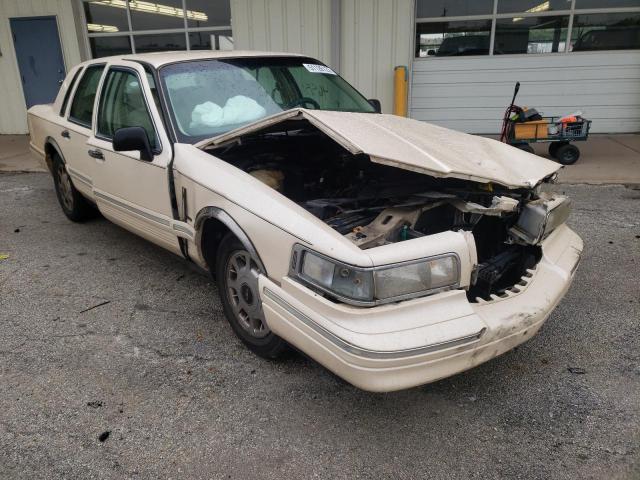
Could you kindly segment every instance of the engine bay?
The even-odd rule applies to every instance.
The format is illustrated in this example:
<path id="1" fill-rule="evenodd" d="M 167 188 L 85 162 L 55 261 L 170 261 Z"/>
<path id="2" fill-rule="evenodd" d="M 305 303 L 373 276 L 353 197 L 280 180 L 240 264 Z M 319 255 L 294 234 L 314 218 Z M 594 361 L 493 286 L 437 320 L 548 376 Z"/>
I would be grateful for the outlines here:
<path id="1" fill-rule="evenodd" d="M 291 120 L 243 137 L 225 145 L 207 148 L 208 152 L 246 172 L 291 200 L 327 224 L 361 249 L 367 249 L 451 230 L 470 231 L 475 239 L 478 261 L 467 296 L 470 300 L 487 299 L 500 294 L 519 282 L 528 269 L 533 268 L 541 258 L 541 250 L 536 241 L 526 241 L 514 234 L 521 213 L 527 204 L 536 202 L 539 197 L 533 189 L 510 189 L 496 185 L 456 179 L 436 178 L 423 174 L 371 162 L 367 155 L 352 154 L 310 124 Z"/>

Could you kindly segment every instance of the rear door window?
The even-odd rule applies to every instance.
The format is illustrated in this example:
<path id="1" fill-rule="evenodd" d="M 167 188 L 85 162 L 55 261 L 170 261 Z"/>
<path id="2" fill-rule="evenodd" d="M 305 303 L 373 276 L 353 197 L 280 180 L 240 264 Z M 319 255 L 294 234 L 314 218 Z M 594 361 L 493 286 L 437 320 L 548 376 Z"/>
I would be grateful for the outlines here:
<path id="1" fill-rule="evenodd" d="M 69 113 L 69 120 L 85 127 L 91 128 L 94 103 L 99 82 L 105 65 L 95 65 L 87 67 L 83 76 L 78 84 Z"/>

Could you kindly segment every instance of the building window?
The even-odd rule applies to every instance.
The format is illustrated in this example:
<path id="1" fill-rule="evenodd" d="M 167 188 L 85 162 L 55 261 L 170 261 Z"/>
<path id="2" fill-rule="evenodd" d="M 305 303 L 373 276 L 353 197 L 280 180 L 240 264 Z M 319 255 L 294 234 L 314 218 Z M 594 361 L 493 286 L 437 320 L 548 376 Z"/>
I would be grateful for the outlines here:
<path id="1" fill-rule="evenodd" d="M 482 15 L 491 15 L 493 11 L 493 0 L 459 0 L 455 1 L 445 0 L 417 0 L 417 18 L 440 17 L 465 16 Z"/>
<path id="2" fill-rule="evenodd" d="M 168 50 L 231 50 L 233 46 L 230 0 L 160 0 L 156 2 L 144 0 L 82 0 L 86 27 L 92 58 L 130 53 L 137 53 Z"/>
<path id="3" fill-rule="evenodd" d="M 627 49 L 640 49 L 640 13 L 606 13 L 604 14 L 593 14 L 575 15 L 574 20 L 571 39 L 571 47 L 572 51 L 622 50 Z"/>
<path id="4" fill-rule="evenodd" d="M 117 7 L 105 2 L 96 2 L 93 1 L 84 3 L 85 18 L 87 23 L 87 29 L 89 33 L 98 32 L 125 32 L 129 30 L 129 26 L 128 22 L 126 9 Z"/>
<path id="5" fill-rule="evenodd" d="M 218 27 L 227 27 L 231 25 L 230 21 L 231 17 L 230 2 L 227 0 L 223 1 L 199 0 L 186 0 L 186 7 L 188 11 L 197 12 L 197 15 L 187 15 L 187 25 L 191 28 Z"/>
<path id="6" fill-rule="evenodd" d="M 499 14 L 504 13 L 532 13 L 532 14 L 544 12 L 570 10 L 571 6 L 571 0 L 550 0 L 546 1 L 540 0 L 499 0 L 497 7 L 497 11 Z"/>
<path id="7" fill-rule="evenodd" d="M 535 54 L 565 52 L 567 31 L 569 16 L 543 16 L 541 17 L 518 17 L 497 19 L 495 33 L 494 54 Z"/>
<path id="8" fill-rule="evenodd" d="M 600 50 L 640 49 L 640 0 L 423 0 L 416 0 L 416 19 L 415 55 L 419 58 L 516 54 L 548 54 Z"/>
<path id="9" fill-rule="evenodd" d="M 223 30 L 210 33 L 212 32 L 201 32 L 203 31 L 189 33 L 189 41 L 191 50 L 231 50 L 233 47 L 233 39 L 231 30 Z"/>
<path id="10" fill-rule="evenodd" d="M 136 51 L 138 53 L 143 53 L 161 51 L 165 51 L 186 50 L 186 42 L 184 34 L 178 33 L 172 34 L 161 34 L 139 35 L 134 36 Z"/>
<path id="11" fill-rule="evenodd" d="M 144 1 L 133 0 L 129 0 L 129 7 L 131 19 L 132 30 L 136 31 L 143 30 L 178 29 L 184 28 L 184 14 L 182 0 L 158 0 L 162 3 L 152 3 Z M 187 11 L 187 15 L 194 13 L 190 11 Z"/>
<path id="12" fill-rule="evenodd" d="M 437 56 L 488 55 L 490 46 L 491 20 L 468 20 L 466 21 L 438 22 L 422 23 L 417 25 L 417 50 L 416 54 L 418 57 Z"/>
<path id="13" fill-rule="evenodd" d="M 640 0 L 576 0 L 576 9 L 584 9 L 607 8 L 619 8 L 636 7 L 640 7 Z"/>
<path id="14" fill-rule="evenodd" d="M 106 56 L 119 55 L 131 53 L 131 41 L 129 36 L 109 36 L 107 37 L 90 37 L 89 41 L 93 59 Z"/>

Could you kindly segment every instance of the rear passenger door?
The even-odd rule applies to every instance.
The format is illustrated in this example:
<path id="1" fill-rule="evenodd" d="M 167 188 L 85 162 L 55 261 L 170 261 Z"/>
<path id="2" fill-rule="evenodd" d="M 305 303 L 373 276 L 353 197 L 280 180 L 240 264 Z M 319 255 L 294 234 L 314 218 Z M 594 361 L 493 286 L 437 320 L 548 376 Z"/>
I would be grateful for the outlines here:
<path id="1" fill-rule="evenodd" d="M 131 62 L 109 66 L 102 85 L 95 118 L 94 134 L 90 139 L 87 146 L 95 164 L 94 193 L 99 209 L 109 219 L 147 239 L 176 253 L 180 251 L 174 224 L 169 189 L 168 167 L 172 154 L 171 145 L 164 128 L 143 68 L 138 64 Z M 115 152 L 112 143 L 114 134 L 119 129 L 133 126 L 143 127 L 149 139 L 154 155 L 151 161 L 142 160 L 138 151 Z"/>
<path id="2" fill-rule="evenodd" d="M 86 67 L 75 87 L 64 127 L 57 141 L 63 153 L 66 166 L 75 187 L 88 198 L 94 199 L 93 190 L 93 183 L 96 172 L 96 163 L 87 153 L 87 141 L 92 136 L 94 106 L 97 92 L 105 67 L 105 63 Z"/>

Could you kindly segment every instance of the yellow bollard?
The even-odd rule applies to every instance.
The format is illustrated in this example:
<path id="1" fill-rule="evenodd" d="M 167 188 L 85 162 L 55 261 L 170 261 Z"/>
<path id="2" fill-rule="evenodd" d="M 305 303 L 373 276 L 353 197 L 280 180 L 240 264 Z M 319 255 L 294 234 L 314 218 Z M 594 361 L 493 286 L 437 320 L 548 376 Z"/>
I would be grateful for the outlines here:
<path id="1" fill-rule="evenodd" d="M 408 112 L 408 70 L 406 66 L 396 66 L 394 69 L 394 100 L 393 113 L 396 115 L 406 117 Z"/>

